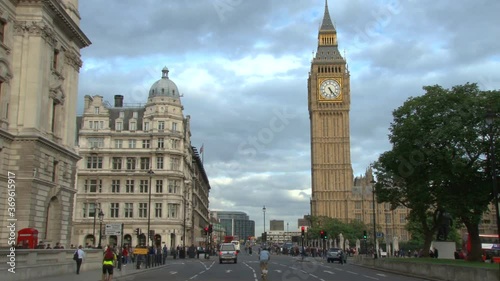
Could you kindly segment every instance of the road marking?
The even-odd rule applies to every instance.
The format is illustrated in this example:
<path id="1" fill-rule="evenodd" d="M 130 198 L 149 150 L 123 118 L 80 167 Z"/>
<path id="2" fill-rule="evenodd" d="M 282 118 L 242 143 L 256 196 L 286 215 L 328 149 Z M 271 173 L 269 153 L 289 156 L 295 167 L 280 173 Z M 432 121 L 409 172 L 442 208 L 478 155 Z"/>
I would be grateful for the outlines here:
<path id="1" fill-rule="evenodd" d="M 318 278 L 318 276 L 312 274 L 308 274 L 311 276 L 315 278 Z"/>
<path id="2" fill-rule="evenodd" d="M 331 274 L 335 274 L 335 273 L 330 271 L 324 270 L 324 272 Z"/>
<path id="3" fill-rule="evenodd" d="M 197 274 L 193 276 L 189 279 L 194 279 L 199 275 Z"/>
<path id="4" fill-rule="evenodd" d="M 388 277 L 384 274 L 376 274 L 383 277 Z"/>
<path id="5" fill-rule="evenodd" d="M 233 270 L 226 270 L 226 273 L 229 273 Z"/>
<path id="6" fill-rule="evenodd" d="M 369 278 L 375 280 L 380 280 L 377 278 L 365 275 L 363 275 L 364 277 Z"/>
<path id="7" fill-rule="evenodd" d="M 170 271 L 170 274 L 175 275 L 173 274 L 177 274 L 177 272 L 175 271 Z"/>
<path id="8" fill-rule="evenodd" d="M 345 271 L 352 274 L 358 275 L 358 273 L 350 271 Z"/>
<path id="9" fill-rule="evenodd" d="M 277 273 L 281 273 L 283 271 L 279 270 L 273 270 L 277 272 Z"/>

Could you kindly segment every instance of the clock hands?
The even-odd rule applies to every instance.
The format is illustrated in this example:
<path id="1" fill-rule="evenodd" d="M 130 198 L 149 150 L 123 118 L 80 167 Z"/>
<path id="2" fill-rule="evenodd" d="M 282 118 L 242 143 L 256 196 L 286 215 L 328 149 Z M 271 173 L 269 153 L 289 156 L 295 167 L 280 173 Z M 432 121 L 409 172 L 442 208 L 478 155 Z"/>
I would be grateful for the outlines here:
<path id="1" fill-rule="evenodd" d="M 335 95 L 335 94 L 329 86 L 328 89 L 329 90 L 331 94 Z"/>

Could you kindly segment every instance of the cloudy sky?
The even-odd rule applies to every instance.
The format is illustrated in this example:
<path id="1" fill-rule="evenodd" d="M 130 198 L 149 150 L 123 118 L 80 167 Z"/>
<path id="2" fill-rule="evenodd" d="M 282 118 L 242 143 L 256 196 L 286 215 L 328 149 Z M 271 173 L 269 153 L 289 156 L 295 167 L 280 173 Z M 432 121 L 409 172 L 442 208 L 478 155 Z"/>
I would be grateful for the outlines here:
<path id="1" fill-rule="evenodd" d="M 176 83 L 183 96 L 184 114 L 191 116 L 192 144 L 198 148 L 204 145 L 204 164 L 211 184 L 210 205 L 211 210 L 245 211 L 256 224 L 256 234 L 263 231 L 263 206 L 266 205 L 266 220 L 275 219 L 289 222 L 289 230 L 297 229 L 297 219 L 309 213 L 310 185 L 310 143 L 307 101 L 307 80 L 312 54 L 316 50 L 318 31 L 324 11 L 324 0 L 195 0 L 185 1 L 163 0 L 81 0 L 80 5 L 81 27 L 93 43 L 82 51 L 84 65 L 80 73 L 79 96 L 79 114 L 83 113 L 83 95 L 103 95 L 111 104 L 115 94 L 125 95 L 125 103 L 145 103 L 150 86 L 161 77 L 161 70 L 165 65 L 170 69 L 169 78 Z M 351 74 L 351 146 L 352 164 L 355 175 L 361 175 L 379 154 L 391 148 L 387 136 L 393 110 L 400 106 L 408 97 L 422 95 L 422 86 L 438 84 L 447 87 L 476 81 L 484 90 L 500 88 L 500 16 L 500 2 L 495 0 L 467 0 L 463 1 L 441 0 L 329 0 L 329 12 L 338 31 L 339 50 L 345 52 Z"/>

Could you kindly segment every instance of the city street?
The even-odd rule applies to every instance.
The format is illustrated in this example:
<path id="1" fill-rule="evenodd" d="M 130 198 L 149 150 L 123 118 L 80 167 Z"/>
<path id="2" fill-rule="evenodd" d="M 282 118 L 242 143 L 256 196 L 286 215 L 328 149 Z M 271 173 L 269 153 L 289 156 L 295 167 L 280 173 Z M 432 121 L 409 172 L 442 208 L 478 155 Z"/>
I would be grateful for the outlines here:
<path id="1" fill-rule="evenodd" d="M 139 280 L 146 280 L 150 281 L 163 280 L 176 280 L 180 281 L 191 280 L 217 281 L 221 280 L 234 281 L 232 280 L 250 281 L 261 280 L 258 258 L 255 254 L 251 256 L 245 253 L 240 253 L 237 264 L 229 263 L 219 264 L 218 257 L 212 257 L 208 260 L 202 259 L 169 260 L 167 265 L 159 269 L 137 274 L 116 278 L 113 280 L 124 280 L 128 281 Z M 366 281 L 374 280 L 393 281 L 408 281 L 427 280 L 425 279 L 413 278 L 396 274 L 373 270 L 347 263 L 343 265 L 336 263 L 327 263 L 319 258 L 307 258 L 303 261 L 296 257 L 286 256 L 279 256 L 273 255 L 269 264 L 269 272 L 267 280 L 318 280 L 322 281 L 333 280 Z"/>

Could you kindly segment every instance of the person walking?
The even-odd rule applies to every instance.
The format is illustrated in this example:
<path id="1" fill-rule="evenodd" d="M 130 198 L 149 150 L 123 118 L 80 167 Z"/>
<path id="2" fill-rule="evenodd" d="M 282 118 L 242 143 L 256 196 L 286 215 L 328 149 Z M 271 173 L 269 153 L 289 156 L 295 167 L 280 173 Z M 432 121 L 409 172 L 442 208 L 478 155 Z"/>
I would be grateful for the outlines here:
<path id="1" fill-rule="evenodd" d="M 110 246 L 108 246 L 104 253 L 103 260 L 102 273 L 103 271 L 102 277 L 102 281 L 110 281 L 112 280 L 113 272 L 114 265 L 117 259 L 117 257 L 113 250 Z"/>
<path id="2" fill-rule="evenodd" d="M 75 257 L 77 257 L 76 261 L 76 265 L 77 269 L 76 270 L 76 274 L 78 274 L 80 273 L 80 269 L 85 255 L 84 251 L 81 249 L 83 248 L 81 244 L 75 252 Z"/>

